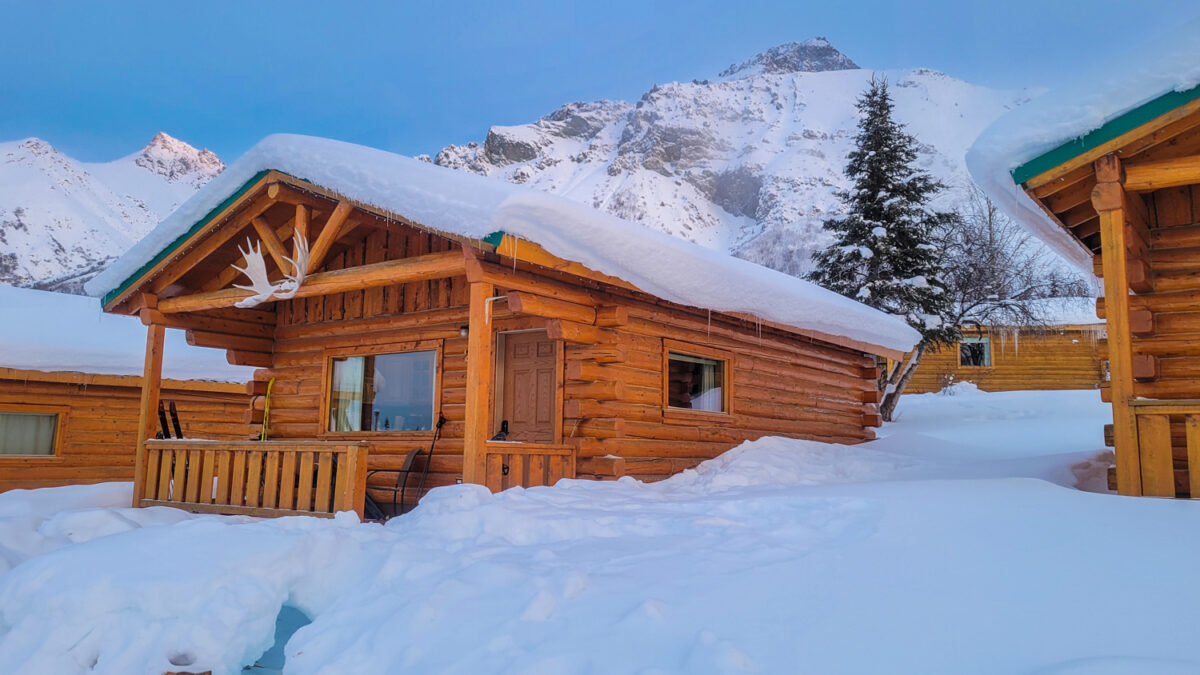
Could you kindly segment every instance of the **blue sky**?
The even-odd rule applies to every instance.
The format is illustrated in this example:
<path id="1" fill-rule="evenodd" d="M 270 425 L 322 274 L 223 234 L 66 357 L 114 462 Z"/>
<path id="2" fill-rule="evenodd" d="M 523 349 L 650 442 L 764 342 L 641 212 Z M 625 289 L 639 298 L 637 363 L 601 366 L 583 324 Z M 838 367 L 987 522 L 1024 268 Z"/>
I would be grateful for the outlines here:
<path id="1" fill-rule="evenodd" d="M 656 82 L 707 78 L 771 45 L 821 35 L 865 68 L 931 67 L 972 82 L 997 87 L 1050 86 L 1084 69 L 1094 54 L 1114 41 L 1135 43 L 1161 33 L 1164 17 L 1200 17 L 1200 2 L 1157 0 L 1151 13 L 1143 3 L 1094 0 L 1085 3 L 1050 0 L 973 3 L 967 0 L 867 0 L 860 2 L 762 2 L 751 0 L 664 2 L 613 0 L 589 3 L 551 2 L 127 2 L 101 3 L 0 0 L 0 65 L 0 141 L 38 135 L 80 160 L 107 160 L 135 151 L 160 129 L 230 160 L 271 132 L 295 132 L 334 137 L 408 154 L 432 152 L 447 144 L 482 139 L 489 125 L 526 123 L 568 101 L 613 98 L 634 100 Z"/>

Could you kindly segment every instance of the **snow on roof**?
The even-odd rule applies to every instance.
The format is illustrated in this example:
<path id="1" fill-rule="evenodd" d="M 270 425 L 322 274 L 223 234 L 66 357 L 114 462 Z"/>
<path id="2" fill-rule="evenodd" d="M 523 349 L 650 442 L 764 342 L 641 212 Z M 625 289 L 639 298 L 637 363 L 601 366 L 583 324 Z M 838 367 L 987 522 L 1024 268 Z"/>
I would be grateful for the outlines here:
<path id="1" fill-rule="evenodd" d="M 1094 298 L 1088 297 L 1055 297 L 1026 300 L 1022 304 L 1028 308 L 1032 315 L 1043 321 L 1046 326 L 1102 325 L 1106 322 L 1096 316 L 1096 302 Z M 986 325 L 1008 325 L 1008 322 L 982 322 Z"/>
<path id="2" fill-rule="evenodd" d="M 272 135 L 257 144 L 86 286 L 89 293 L 100 296 L 117 288 L 253 177 L 264 170 L 277 170 L 316 184 L 350 199 L 404 216 L 433 229 L 479 240 L 499 230 L 536 243 L 557 256 L 622 279 L 651 294 L 680 304 L 726 312 L 747 312 L 768 321 L 839 336 L 891 350 L 906 351 L 919 340 L 919 334 L 898 317 L 886 314 L 797 278 L 598 211 L 580 203 L 529 188 L 442 167 L 368 147 L 326 139 L 294 135 Z"/>
<path id="3" fill-rule="evenodd" d="M 142 375 L 147 331 L 138 318 L 104 313 L 95 298 L 0 285 L 0 307 L 6 320 L 0 323 L 0 367 L 48 372 L 77 372 L 111 375 Z M 254 369 L 228 365 L 223 350 L 193 347 L 187 344 L 183 331 L 167 330 L 164 347 L 163 376 L 167 378 L 235 382 L 247 382 L 251 377 Z"/>
<path id="4" fill-rule="evenodd" d="M 1120 51 L 1095 66 L 1094 76 L 1073 78 L 1071 85 L 1044 94 L 1002 116 L 982 132 L 966 155 L 968 169 L 974 179 L 994 201 L 1083 272 L 1092 274 L 1092 254 L 1034 203 L 1015 182 L 1011 172 L 1025 163 L 1099 128 L 1118 117 L 1166 94 L 1185 91 L 1200 85 L 1200 19 L 1186 23 L 1171 33 L 1127 52 Z M 1089 60 L 1104 52 L 1094 50 L 1088 53 Z"/>
<path id="5" fill-rule="evenodd" d="M 1034 310 L 1035 315 L 1042 316 L 1048 325 L 1085 325 L 1104 324 L 1105 320 L 1097 317 L 1096 310 L 1096 299 L 1089 297 L 1060 297 L 1058 298 L 1046 298 L 1027 301 L 1026 305 L 1035 305 L 1039 306 Z"/>

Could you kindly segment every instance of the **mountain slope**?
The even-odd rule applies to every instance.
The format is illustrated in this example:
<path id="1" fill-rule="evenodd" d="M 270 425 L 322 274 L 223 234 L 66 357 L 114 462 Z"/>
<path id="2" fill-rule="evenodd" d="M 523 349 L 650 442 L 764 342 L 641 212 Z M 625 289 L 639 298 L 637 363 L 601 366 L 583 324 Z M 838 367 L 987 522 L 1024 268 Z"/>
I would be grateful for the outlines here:
<path id="1" fill-rule="evenodd" d="M 655 85 L 635 104 L 604 100 L 587 103 L 571 103 L 528 125 L 491 128 L 484 142 L 447 146 L 431 160 L 437 164 L 525 184 L 560 194 L 634 221 L 795 274 L 807 270 L 811 251 L 828 243 L 820 222 L 843 208 L 834 191 L 849 186 L 842 172 L 856 130 L 857 114 L 854 103 L 873 75 L 889 78 L 898 118 L 921 143 L 920 166 L 952 186 L 964 187 L 969 181 L 963 161 L 964 152 L 981 129 L 1007 109 L 1024 101 L 1024 93 L 995 91 L 925 69 L 879 72 L 861 69 L 822 38 L 774 47 L 722 72 L 719 80 Z"/>
<path id="2" fill-rule="evenodd" d="M 76 291 L 79 280 L 99 270 L 103 263 L 126 250 L 169 213 L 225 167 L 215 155 L 161 133 L 140 151 L 109 163 L 85 163 L 70 158 L 42 140 L 34 138 L 0 144 L 0 284 L 49 286 Z"/>

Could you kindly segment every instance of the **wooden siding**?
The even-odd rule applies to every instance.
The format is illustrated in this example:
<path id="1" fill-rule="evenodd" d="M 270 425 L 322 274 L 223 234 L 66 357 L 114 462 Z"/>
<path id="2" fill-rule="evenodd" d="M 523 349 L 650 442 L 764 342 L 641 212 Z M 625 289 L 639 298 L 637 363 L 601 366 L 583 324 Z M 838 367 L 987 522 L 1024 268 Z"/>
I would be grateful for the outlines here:
<path id="1" fill-rule="evenodd" d="M 1042 330 L 990 329 L 968 332 L 967 337 L 987 337 L 991 343 L 992 366 L 961 366 L 958 344 L 926 354 L 909 384 L 907 392 L 915 394 L 940 391 L 947 385 L 958 382 L 971 382 L 986 391 L 1097 389 L 1104 381 L 1104 364 L 1098 353 L 1098 345 L 1102 337 L 1103 325 L 1075 327 L 1053 327 Z"/>
<path id="2" fill-rule="evenodd" d="M 1148 260 L 1153 287 L 1129 297 L 1134 376 L 1132 395 L 1138 398 L 1156 400 L 1200 400 L 1200 319 L 1200 184 L 1163 189 L 1134 196 L 1145 204 L 1149 222 Z M 1171 417 L 1171 441 L 1176 494 L 1182 496 L 1190 494 L 1188 451 L 1183 417 Z M 1101 390 L 1105 400 L 1112 401 L 1111 392 L 1107 386 Z M 1107 346 L 1101 344 L 1100 355 L 1107 357 Z M 1102 315 L 1106 305 L 1102 298 L 1099 305 Z M 1141 473 L 1146 474 L 1149 467 L 1143 465 Z"/>
<path id="3" fill-rule="evenodd" d="M 659 479 L 695 465 L 749 439 L 773 434 L 851 444 L 872 438 L 879 421 L 876 362 L 869 345 L 775 325 L 748 317 L 674 305 L 527 244 L 497 254 L 489 244 L 441 236 L 403 220 L 354 206 L 312 185 L 310 190 L 271 183 L 247 195 L 224 223 L 196 236 L 192 245 L 148 275 L 108 310 L 139 315 L 145 323 L 184 329 L 193 344 L 225 349 L 230 361 L 258 367 L 242 419 L 244 433 L 256 438 L 264 429 L 269 439 L 291 444 L 316 440 L 367 443 L 369 470 L 397 470 L 411 450 L 421 448 L 413 473 L 429 472 L 425 488 L 467 480 L 503 487 L 517 481 L 531 485 L 567 477 Z M 430 349 L 438 354 L 435 407 L 447 420 L 429 462 L 424 452 L 434 438 L 433 432 L 327 432 L 329 358 L 372 350 L 378 353 Z M 497 332 L 541 330 L 557 342 L 555 440 L 544 452 L 487 442 L 496 431 L 494 355 Z M 238 276 L 229 263 L 240 261 L 236 244 L 253 223 L 258 236 L 271 227 L 283 243 L 300 230 L 315 244 L 308 282 L 294 298 L 243 310 L 229 306 L 240 296 L 227 288 Z M 701 355 L 720 353 L 727 362 L 725 415 L 664 408 L 664 345 Z M 390 503 L 394 475 L 374 473 L 368 493 Z M 410 504 L 421 495 L 412 476 L 407 493 Z M 474 366 L 468 374 L 468 345 Z"/>
<path id="4" fill-rule="evenodd" d="M 610 288 L 522 263 L 516 274 L 545 287 L 546 298 L 586 296 L 605 308 L 607 345 L 581 344 L 564 340 L 562 426 L 563 444 L 573 448 L 579 477 L 611 478 L 622 474 L 657 480 L 695 465 L 749 439 L 773 434 L 855 444 L 874 437 L 870 425 L 877 425 L 874 358 L 856 350 L 756 325 L 746 320 L 676 308 L 634 291 Z M 448 420 L 434 451 L 426 487 L 450 484 L 462 477 L 467 393 L 467 339 L 460 332 L 469 322 L 469 282 L 464 276 L 275 303 L 278 316 L 271 367 L 257 371 L 256 380 L 276 379 L 270 404 L 269 435 L 273 440 L 327 439 L 324 403 L 327 359 L 340 350 L 370 346 L 381 352 L 415 349 L 418 343 L 440 345 L 440 385 L 436 405 Z M 663 341 L 729 353 L 732 390 L 731 413 L 695 419 L 683 411 L 663 411 Z M 404 226 L 394 225 L 385 230 L 373 229 L 332 257 L 330 269 L 456 248 L 460 244 Z M 362 439 L 369 443 L 369 469 L 397 469 L 410 449 L 429 447 L 432 432 L 336 434 L 337 440 Z M 491 304 L 492 331 L 545 329 L 555 320 L 515 312 L 503 298 Z M 496 296 L 503 296 L 513 288 L 497 282 Z M 392 476 L 375 476 L 376 485 L 394 482 Z M 255 403 L 252 420 L 261 421 L 261 404 Z M 373 495 L 390 501 L 390 496 L 376 491 Z M 416 470 L 424 469 L 423 453 Z M 512 271 L 511 261 L 499 266 Z"/>
<path id="5" fill-rule="evenodd" d="M 21 405 L 47 406 L 62 409 L 57 456 L 0 456 L 0 492 L 17 488 L 30 488 L 112 481 L 133 480 L 140 393 L 140 378 L 5 370 L 0 378 L 0 410 Z M 248 400 L 242 385 L 165 381 L 162 395 L 164 401 L 175 401 L 184 436 L 228 440 L 245 438 L 248 429 L 241 419 Z"/>

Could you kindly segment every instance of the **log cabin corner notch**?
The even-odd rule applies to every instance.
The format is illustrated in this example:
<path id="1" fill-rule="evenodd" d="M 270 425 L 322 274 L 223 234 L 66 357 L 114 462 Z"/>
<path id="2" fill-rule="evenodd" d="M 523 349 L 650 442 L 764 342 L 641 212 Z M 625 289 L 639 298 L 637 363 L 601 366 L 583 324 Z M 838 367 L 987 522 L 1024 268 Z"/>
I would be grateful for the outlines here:
<path id="1" fill-rule="evenodd" d="M 916 332 L 901 321 L 794 278 L 690 244 L 549 195 L 366 148 L 320 139 L 284 136 L 267 138 L 89 286 L 110 312 L 139 315 L 147 325 L 185 329 L 190 343 L 225 350 L 230 362 L 258 367 L 245 420 L 247 435 L 284 444 L 362 443 L 369 471 L 397 469 L 411 450 L 430 446 L 442 415 L 446 420 L 429 461 L 419 460 L 430 487 L 462 480 L 498 488 L 551 484 L 560 478 L 666 477 L 754 437 L 780 435 L 852 443 L 870 439 L 877 424 L 876 357 L 898 357 L 917 340 Z M 291 297 L 239 308 L 252 292 L 234 288 L 246 238 L 264 241 L 262 262 L 271 278 L 281 279 L 299 252 L 298 235 L 311 242 L 305 279 Z M 265 457 L 254 478 L 298 469 Z M 263 494 L 245 496 L 258 508 L 281 508 L 277 490 L 270 505 Z M 370 491 L 392 479 L 376 473 Z M 148 350 L 147 373 L 160 358 Z"/>
<path id="2" fill-rule="evenodd" d="M 1107 343 L 1101 352 L 1108 357 L 1110 380 L 1101 388 L 1101 396 L 1113 406 L 1113 424 L 1104 435 L 1116 448 L 1115 487 L 1121 494 L 1169 497 L 1200 496 L 1200 229 L 1200 88 L 1181 80 L 1173 85 L 1170 64 L 1146 64 L 1130 53 L 1125 70 L 1112 73 L 1105 90 L 1093 92 L 1105 117 L 1098 127 L 1064 135 L 1051 150 L 1038 152 L 1029 140 L 1047 128 L 1072 128 L 1082 118 L 1068 92 L 1053 93 L 1023 114 L 1023 119 L 1038 121 L 1018 131 L 1013 119 L 999 121 L 977 141 L 971 172 L 1033 232 L 1085 271 L 1101 277 L 1105 296 L 1097 302 L 1097 315 L 1106 321 Z M 1033 202 L 1028 206 L 1008 195 L 1015 185 Z M 1160 88 L 1148 97 L 1150 85 Z M 1145 75 L 1157 73 L 1152 84 Z"/>

